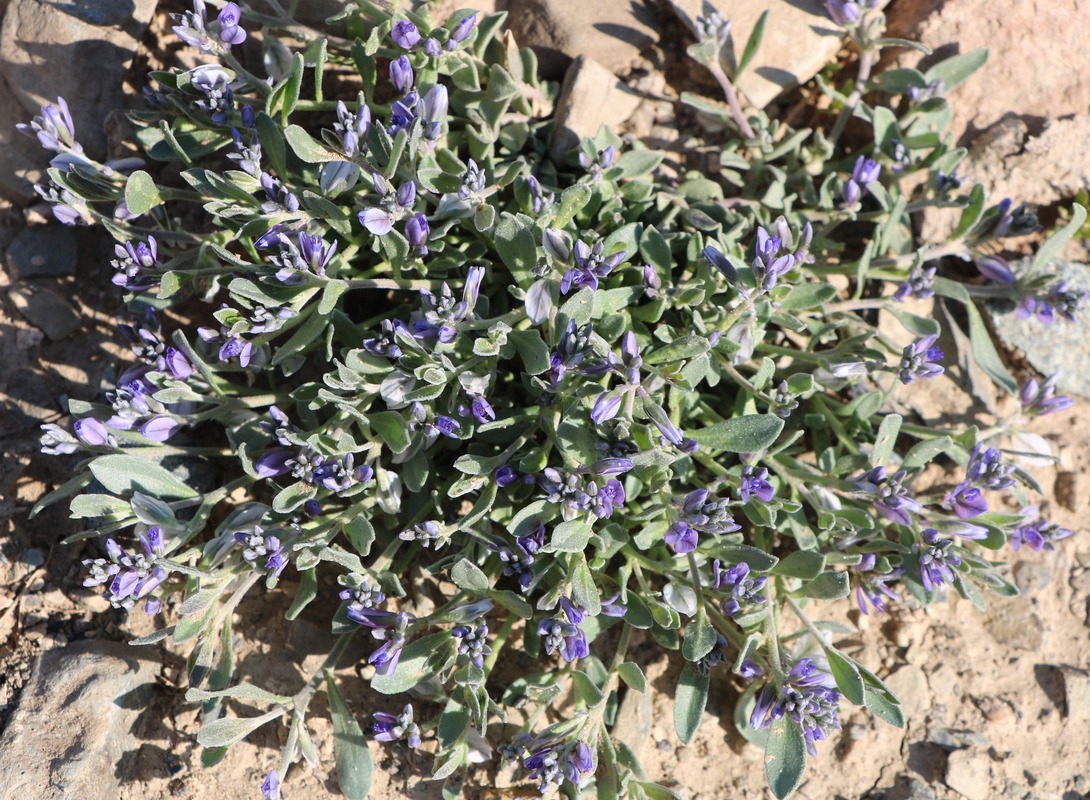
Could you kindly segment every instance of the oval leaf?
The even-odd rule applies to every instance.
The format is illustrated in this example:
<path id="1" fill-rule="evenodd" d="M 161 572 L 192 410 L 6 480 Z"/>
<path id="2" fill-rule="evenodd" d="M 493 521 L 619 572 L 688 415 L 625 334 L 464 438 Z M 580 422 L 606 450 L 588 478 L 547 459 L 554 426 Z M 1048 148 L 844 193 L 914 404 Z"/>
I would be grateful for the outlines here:
<path id="1" fill-rule="evenodd" d="M 774 415 L 747 415 L 730 419 L 699 430 L 689 432 L 691 437 L 700 444 L 716 450 L 737 453 L 754 453 L 764 450 L 773 444 L 784 427 L 784 420 Z"/>

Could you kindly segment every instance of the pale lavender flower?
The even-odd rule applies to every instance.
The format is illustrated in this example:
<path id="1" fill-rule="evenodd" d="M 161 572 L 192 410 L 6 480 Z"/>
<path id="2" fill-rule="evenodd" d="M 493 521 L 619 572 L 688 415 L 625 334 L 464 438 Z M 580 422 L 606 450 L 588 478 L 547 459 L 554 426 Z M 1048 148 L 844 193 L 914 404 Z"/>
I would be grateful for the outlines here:
<path id="1" fill-rule="evenodd" d="M 858 23 L 862 15 L 862 9 L 859 3 L 854 0 L 825 0 L 825 7 L 833 21 L 842 26 L 849 27 Z"/>
<path id="2" fill-rule="evenodd" d="M 66 101 L 62 97 L 58 97 L 55 104 L 48 103 L 42 106 L 39 115 L 34 117 L 30 124 L 17 124 L 16 128 L 24 134 L 36 137 L 43 148 L 61 153 L 83 153 L 83 148 L 75 138 L 74 123 Z"/>
<path id="3" fill-rule="evenodd" d="M 895 302 L 902 302 L 909 298 L 922 299 L 928 299 L 934 296 L 934 280 L 937 270 L 936 266 L 925 269 L 918 263 L 906 279 L 898 288 L 892 297 Z"/>
<path id="4" fill-rule="evenodd" d="M 772 685 L 766 686 L 759 695 L 750 718 L 752 728 L 761 729 L 769 727 L 773 721 L 787 716 L 801 731 L 808 751 L 811 755 L 816 755 L 816 742 L 825 740 L 830 732 L 840 729 L 838 710 L 840 696 L 831 675 L 819 669 L 812 659 L 804 658 L 794 664 L 781 690 Z"/>
<path id="5" fill-rule="evenodd" d="M 417 213 L 409 218 L 405 224 L 405 236 L 408 241 L 413 252 L 422 257 L 428 254 L 428 247 L 427 243 L 430 236 L 430 226 L 425 215 L 421 213 Z"/>
<path id="6" fill-rule="evenodd" d="M 1071 529 L 1063 528 L 1056 524 L 1048 522 L 1039 516 L 1039 507 L 1034 505 L 1023 509 L 1021 513 L 1026 521 L 1015 528 L 1010 539 L 1012 549 L 1018 551 L 1024 543 L 1035 551 L 1049 550 L 1055 550 L 1055 542 L 1068 538 L 1074 533 Z"/>
<path id="7" fill-rule="evenodd" d="M 1016 482 L 1013 476 L 1015 469 L 1013 465 L 1004 463 L 1002 453 L 994 448 L 986 448 L 981 444 L 977 444 L 973 449 L 967 469 L 967 479 L 974 483 L 981 484 L 990 490 L 997 491 L 1012 487 Z"/>
<path id="8" fill-rule="evenodd" d="M 107 559 L 96 559 L 86 560 L 82 563 L 89 568 L 89 574 L 82 583 L 86 587 L 107 585 L 107 598 L 114 608 L 132 608 L 137 600 L 146 599 L 145 611 L 150 614 L 157 613 L 162 603 L 150 595 L 167 579 L 168 573 L 158 562 L 165 556 L 165 544 L 160 527 L 152 527 L 137 536 L 143 552 L 126 553 L 113 539 L 106 540 Z"/>
<path id="9" fill-rule="evenodd" d="M 403 49 L 411 51 L 418 45 L 422 38 L 415 24 L 408 20 L 398 20 L 393 26 L 391 33 L 391 39 L 395 44 Z"/>
<path id="10" fill-rule="evenodd" d="M 901 361 L 897 368 L 898 379 L 904 384 L 910 384 L 918 378 L 929 379 L 936 377 L 944 373 L 946 369 L 936 362 L 944 358 L 943 351 L 934 344 L 937 339 L 937 334 L 931 334 L 918 339 L 904 348 Z"/>
<path id="11" fill-rule="evenodd" d="M 626 257 L 626 251 L 619 251 L 608 256 L 604 256 L 604 244 L 600 239 L 592 247 L 581 240 L 575 243 L 573 251 L 576 264 L 566 272 L 561 281 L 561 293 L 565 294 L 574 286 L 578 288 L 590 287 L 593 291 L 598 289 L 600 279 L 607 277 Z"/>
<path id="12" fill-rule="evenodd" d="M 261 786 L 261 792 L 263 800 L 279 800 L 280 796 L 280 781 L 277 771 L 274 769 L 269 772 Z"/>
<path id="13" fill-rule="evenodd" d="M 855 163 L 850 178 L 846 181 L 842 190 L 842 196 L 846 206 L 856 206 L 865 194 L 870 183 L 877 181 L 880 176 L 881 168 L 877 162 L 860 154 Z"/>
<path id="14" fill-rule="evenodd" d="M 245 41 L 247 34 L 241 27 L 241 10 L 235 2 L 228 2 L 221 10 L 217 18 L 218 26 L 217 34 L 221 43 L 228 49 L 233 45 L 238 45 Z"/>
<path id="15" fill-rule="evenodd" d="M 728 596 L 722 603 L 722 610 L 728 616 L 735 617 L 769 601 L 767 596 L 762 593 L 767 583 L 767 577 L 750 578 L 751 569 L 747 563 L 741 562 L 728 568 L 721 568 L 718 558 L 713 561 L 712 574 L 712 588 Z"/>
<path id="16" fill-rule="evenodd" d="M 1023 413 L 1032 416 L 1041 416 L 1065 410 L 1073 406 L 1073 400 L 1069 397 L 1055 394 L 1056 385 L 1061 373 L 1054 373 L 1040 385 L 1036 378 L 1031 378 L 1020 388 L 1019 397 Z"/>
<path id="17" fill-rule="evenodd" d="M 372 728 L 373 736 L 376 741 L 389 742 L 404 740 L 410 749 L 417 749 L 421 743 L 421 733 L 419 727 L 414 721 L 414 714 L 412 704 L 407 704 L 400 715 L 396 716 L 385 712 L 375 712 L 371 715 L 373 719 Z"/>
<path id="18" fill-rule="evenodd" d="M 472 13 L 458 21 L 451 30 L 447 41 L 445 45 L 445 50 L 452 51 L 469 37 L 476 23 L 477 13 Z"/>
<path id="19" fill-rule="evenodd" d="M 466 656 L 469 662 L 478 668 L 483 668 L 484 657 L 491 654 L 492 648 L 487 644 L 488 626 L 483 623 L 476 626 L 462 625 L 455 626 L 451 631 L 454 638 L 459 639 L 458 650 L 459 655 Z"/>
<path id="20" fill-rule="evenodd" d="M 755 469 L 751 464 L 743 467 L 739 485 L 739 493 L 742 504 L 748 503 L 751 497 L 755 497 L 765 503 L 771 502 L 775 493 L 775 488 L 767 479 L 770 471 L 766 468 Z"/>
<path id="21" fill-rule="evenodd" d="M 953 582 L 955 578 L 953 568 L 961 564 L 961 558 L 951 550 L 954 543 L 952 539 L 941 537 L 936 529 L 929 528 L 922 531 L 923 542 L 916 544 L 914 550 L 918 556 L 923 586 L 929 592 L 933 591 L 939 586 Z"/>
<path id="22" fill-rule="evenodd" d="M 1004 259 L 998 256 L 987 256 L 974 259 L 974 263 L 978 270 L 984 277 L 1001 284 L 1013 284 L 1017 280 L 1009 263 Z"/>
<path id="23" fill-rule="evenodd" d="M 863 554 L 860 564 L 848 568 L 856 583 L 856 600 L 860 611 L 865 615 L 869 614 L 868 604 L 879 612 L 887 612 L 889 608 L 889 601 L 899 602 L 902 598 L 888 586 L 888 582 L 894 580 L 904 573 L 904 569 L 895 569 L 885 573 L 875 572 L 877 558 L 874 553 Z"/>
<path id="24" fill-rule="evenodd" d="M 854 483 L 858 491 L 874 496 L 873 503 L 877 511 L 888 520 L 904 525 L 911 525 L 911 514 L 922 510 L 922 506 L 911 495 L 910 490 L 902 484 L 908 475 L 907 471 L 901 469 L 892 475 L 888 475 L 886 468 L 881 466 L 873 468 Z"/>
<path id="25" fill-rule="evenodd" d="M 407 56 L 402 55 L 390 62 L 389 67 L 389 74 L 390 80 L 395 90 L 401 95 L 406 95 L 412 90 L 415 82 L 415 77 L 413 69 Z"/>

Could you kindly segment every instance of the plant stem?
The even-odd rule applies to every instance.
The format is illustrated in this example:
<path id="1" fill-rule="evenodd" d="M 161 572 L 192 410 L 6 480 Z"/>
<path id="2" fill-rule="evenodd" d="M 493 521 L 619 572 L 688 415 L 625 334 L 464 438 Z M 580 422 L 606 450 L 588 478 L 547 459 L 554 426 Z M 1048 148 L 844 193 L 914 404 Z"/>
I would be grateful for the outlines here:
<path id="1" fill-rule="evenodd" d="M 848 98 L 835 123 L 829 138 L 831 143 L 836 143 L 843 132 L 854 111 L 862 97 L 874 64 L 875 51 L 868 48 L 862 51 L 860 55 L 858 75 L 852 93 Z"/>

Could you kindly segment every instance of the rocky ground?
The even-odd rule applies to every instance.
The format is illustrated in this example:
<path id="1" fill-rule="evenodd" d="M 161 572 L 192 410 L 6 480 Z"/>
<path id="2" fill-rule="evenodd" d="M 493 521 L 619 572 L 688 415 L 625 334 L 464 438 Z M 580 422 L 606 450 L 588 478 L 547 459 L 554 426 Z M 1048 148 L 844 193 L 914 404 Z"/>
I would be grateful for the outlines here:
<path id="1" fill-rule="evenodd" d="M 66 398 L 96 399 L 124 352 L 112 327 L 121 306 L 109 279 L 110 243 L 99 232 L 61 228 L 33 201 L 46 159 L 34 142 L 13 132 L 43 102 L 64 95 L 91 155 L 118 154 L 120 111 L 135 94 L 148 61 L 174 58 L 159 43 L 172 3 L 145 0 L 0 0 L 0 450 L 0 798 L 249 799 L 277 755 L 271 727 L 236 747 L 218 768 L 202 772 L 195 740 L 197 709 L 182 700 L 184 663 L 175 654 L 118 644 L 152 630 L 153 620 L 121 614 L 80 585 L 79 560 L 92 554 L 90 543 L 61 544 L 78 529 L 58 505 L 28 520 L 30 506 L 69 477 L 66 461 L 37 454 L 37 425 L 62 418 Z M 1090 490 L 1090 368 L 1085 325 L 1034 329 L 997 312 L 993 319 L 1017 367 L 1068 368 L 1066 389 L 1083 397 L 1071 412 L 1044 419 L 1038 431 L 1059 455 L 1059 465 L 1043 471 L 1047 516 L 1081 532 L 1052 553 L 1015 553 L 1011 571 L 1025 598 L 992 602 L 986 614 L 958 602 L 879 618 L 854 615 L 860 660 L 887 677 L 912 717 L 907 731 L 895 730 L 862 713 L 846 711 L 841 740 L 823 747 L 800 798 L 1078 800 L 1090 792 L 1090 546 L 1084 522 Z M 1015 0 L 892 0 L 891 35 L 918 37 L 934 48 L 992 47 L 990 64 L 958 92 L 954 132 L 971 151 L 971 174 L 998 192 L 1041 205 L 1048 219 L 1057 203 L 1086 188 L 1090 173 L 1090 60 L 1084 47 L 1090 8 L 1079 0 L 1038 4 Z M 522 41 L 540 48 L 543 70 L 564 83 L 560 125 L 579 137 L 607 122 L 690 159 L 697 121 L 676 103 L 679 87 L 701 92 L 705 78 L 677 59 L 685 28 L 671 12 L 652 0 L 490 0 L 512 10 L 511 26 Z M 696 800 L 764 796 L 761 754 L 741 740 L 730 721 L 736 692 L 727 681 L 716 685 L 702 731 L 689 747 L 679 747 L 671 729 L 669 700 L 679 667 L 650 646 L 639 651 L 655 691 L 648 698 L 630 691 L 622 702 L 621 732 L 655 778 Z M 743 40 L 763 9 L 773 10 L 765 46 L 742 88 L 749 102 L 774 114 L 803 115 L 812 77 L 835 61 L 852 70 L 851 56 L 820 13 L 820 0 L 713 0 Z M 272 595 L 239 610 L 243 667 L 259 685 L 292 689 L 299 681 L 296 661 L 309 663 L 329 644 L 321 617 L 288 628 Z M 379 765 L 373 796 L 432 798 L 439 790 L 423 780 L 430 758 L 371 745 Z M 329 724 L 319 700 L 311 732 L 321 745 L 323 768 L 294 770 L 285 785 L 285 797 L 336 797 Z M 940 382 L 912 411 L 931 423 L 947 412 Z M 508 790 L 476 787 L 466 794 L 486 800 L 513 796 Z M 677 0 L 686 14 L 699 13 L 698 0 Z M 335 1 L 303 4 L 312 15 Z M 1086 262 L 1077 243 L 1066 255 Z M 1068 267 L 1085 278 L 1084 263 Z"/>

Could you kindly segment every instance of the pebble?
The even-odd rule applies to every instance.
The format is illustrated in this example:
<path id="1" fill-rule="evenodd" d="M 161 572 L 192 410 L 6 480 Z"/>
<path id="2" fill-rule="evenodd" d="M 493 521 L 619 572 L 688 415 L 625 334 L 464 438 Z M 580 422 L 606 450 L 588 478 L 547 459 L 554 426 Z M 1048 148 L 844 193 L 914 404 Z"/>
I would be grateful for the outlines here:
<path id="1" fill-rule="evenodd" d="M 559 160 L 584 137 L 594 137 L 603 124 L 615 128 L 628 119 L 640 103 L 641 99 L 621 84 L 610 70 L 589 56 L 581 55 L 568 67 L 556 108 L 556 125 L 550 152 L 554 160 Z"/>
<path id="2" fill-rule="evenodd" d="M 907 664 L 885 678 L 885 683 L 901 702 L 907 717 L 912 718 L 917 716 L 931 707 L 931 694 L 926 675 L 920 667 L 911 664 Z"/>
<path id="3" fill-rule="evenodd" d="M 1032 612 L 1030 605 L 1019 598 L 990 601 L 984 620 L 984 626 L 997 642 L 1019 650 L 1034 651 L 1041 646 L 1043 639 L 1043 625 L 1039 617 Z"/>
<path id="4" fill-rule="evenodd" d="M 15 307 L 29 322 L 37 327 L 50 339 L 56 341 L 63 340 L 79 329 L 81 323 L 78 312 L 57 293 L 43 287 L 18 286 L 9 291 L 8 295 Z"/>
<path id="5" fill-rule="evenodd" d="M 7 252 L 7 262 L 15 276 L 20 279 L 69 276 L 75 274 L 78 250 L 75 232 L 70 227 L 55 224 L 26 227 L 16 235 Z"/>
<path id="6" fill-rule="evenodd" d="M 1045 588 L 1052 579 L 1052 559 L 1033 559 L 1022 561 L 1015 564 L 1012 571 L 1015 584 L 1021 592 L 1026 593 L 1035 592 Z"/>
<path id="7" fill-rule="evenodd" d="M 945 782 L 947 786 L 970 800 L 987 800 L 991 799 L 988 757 L 984 754 L 966 750 L 959 750 L 950 754 L 947 763 Z"/>
<path id="8" fill-rule="evenodd" d="M 1067 716 L 1074 721 L 1085 721 L 1090 720 L 1090 675 L 1083 671 L 1070 668 L 1061 668 L 1060 673 L 1063 678 Z"/>
<path id="9" fill-rule="evenodd" d="M 29 548 L 23 552 L 20 558 L 23 563 L 33 568 L 41 567 L 46 561 L 45 553 L 39 548 Z"/>
<path id="10" fill-rule="evenodd" d="M 927 732 L 927 742 L 946 749 L 955 750 L 973 747 L 985 747 L 989 744 L 986 737 L 975 731 L 964 729 L 940 728 L 929 728 Z"/>

